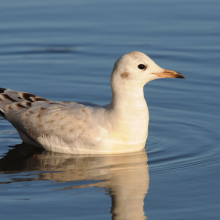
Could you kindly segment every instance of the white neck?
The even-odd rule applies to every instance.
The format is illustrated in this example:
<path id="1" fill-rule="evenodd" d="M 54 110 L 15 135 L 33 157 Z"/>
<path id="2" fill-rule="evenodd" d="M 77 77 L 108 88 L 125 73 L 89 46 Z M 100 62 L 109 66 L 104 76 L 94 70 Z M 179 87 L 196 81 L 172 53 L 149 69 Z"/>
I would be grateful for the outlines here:
<path id="1" fill-rule="evenodd" d="M 139 86 L 134 87 L 136 86 L 124 84 L 117 86 L 112 85 L 112 100 L 108 108 L 110 111 L 113 124 L 114 130 L 117 130 L 118 135 L 116 139 L 124 141 L 128 143 L 132 143 L 145 142 L 147 137 L 148 131 L 148 125 L 149 117 L 148 108 L 144 96 L 143 87 Z"/>
<path id="2" fill-rule="evenodd" d="M 146 117 L 146 112 L 148 116 L 148 111 L 146 102 L 144 96 L 143 87 L 130 85 L 120 85 L 120 87 L 116 87 L 112 88 L 112 102 L 111 100 L 110 108 L 119 115 L 119 117 L 123 118 L 125 120 L 130 121 L 144 117 Z"/>

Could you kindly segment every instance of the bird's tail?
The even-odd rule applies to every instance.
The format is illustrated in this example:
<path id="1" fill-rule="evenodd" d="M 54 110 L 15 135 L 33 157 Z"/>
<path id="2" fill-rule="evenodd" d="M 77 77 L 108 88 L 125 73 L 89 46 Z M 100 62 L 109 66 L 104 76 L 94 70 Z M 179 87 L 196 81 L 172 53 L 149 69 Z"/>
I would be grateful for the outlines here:
<path id="1" fill-rule="evenodd" d="M 8 112 L 13 109 L 14 110 L 26 110 L 32 106 L 32 104 L 38 101 L 49 101 L 47 100 L 32 94 L 31 93 L 16 91 L 8 89 L 0 88 L 0 116 L 5 117 L 7 112 Z"/>

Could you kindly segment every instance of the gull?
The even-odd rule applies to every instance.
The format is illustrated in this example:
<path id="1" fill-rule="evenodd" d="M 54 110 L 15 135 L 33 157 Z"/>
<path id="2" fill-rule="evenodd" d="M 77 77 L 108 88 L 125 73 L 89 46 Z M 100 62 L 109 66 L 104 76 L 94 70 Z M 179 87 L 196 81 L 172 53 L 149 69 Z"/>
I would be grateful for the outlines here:
<path id="1" fill-rule="evenodd" d="M 152 80 L 165 77 L 172 78 L 185 78 L 183 75 L 175 71 L 164 69 L 159 66 L 145 54 L 137 51 L 133 51 L 124 55 L 115 62 L 111 76 L 112 99 L 110 104 L 102 106 L 87 103 L 71 102 L 51 101 L 29 93 L 0 88 L 0 115 L 10 122 L 17 130 L 21 138 L 25 143 L 51 151 L 63 153 L 82 154 L 107 154 L 128 153 L 142 150 L 145 146 L 148 134 L 149 113 L 143 90 L 145 84 Z"/>

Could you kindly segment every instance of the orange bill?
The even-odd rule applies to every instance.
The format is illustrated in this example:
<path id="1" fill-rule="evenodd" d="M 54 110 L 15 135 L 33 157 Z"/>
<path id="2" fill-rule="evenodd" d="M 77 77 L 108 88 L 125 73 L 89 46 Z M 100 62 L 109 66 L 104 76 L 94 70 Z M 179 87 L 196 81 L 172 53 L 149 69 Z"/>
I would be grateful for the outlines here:
<path id="1" fill-rule="evenodd" d="M 164 69 L 164 72 L 158 73 L 153 73 L 159 77 L 163 77 L 162 78 L 166 77 L 167 79 L 167 77 L 170 78 L 185 78 L 183 75 L 175 71 L 171 70 Z"/>

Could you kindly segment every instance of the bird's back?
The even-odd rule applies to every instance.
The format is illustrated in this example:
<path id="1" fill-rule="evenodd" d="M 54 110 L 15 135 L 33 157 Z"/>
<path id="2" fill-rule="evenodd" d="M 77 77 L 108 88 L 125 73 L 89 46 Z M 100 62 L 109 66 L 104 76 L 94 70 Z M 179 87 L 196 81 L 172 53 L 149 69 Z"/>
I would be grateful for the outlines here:
<path id="1" fill-rule="evenodd" d="M 96 148 L 97 140 L 98 142 L 106 132 L 100 125 L 99 120 L 95 118 L 101 117 L 105 109 L 100 107 L 94 106 L 93 107 L 75 102 L 64 102 L 50 101 L 29 93 L 10 90 L 1 89 L 0 100 L 0 114 L 5 118 L 17 129 L 21 137 L 24 141 L 37 146 L 42 146 L 48 150 L 70 153 L 82 153 L 80 152 L 88 153 Z"/>

